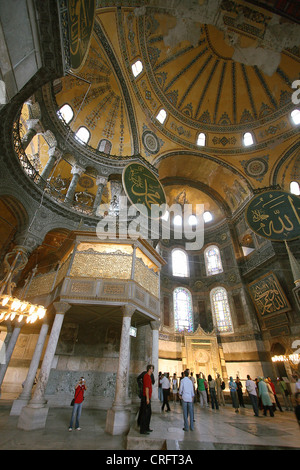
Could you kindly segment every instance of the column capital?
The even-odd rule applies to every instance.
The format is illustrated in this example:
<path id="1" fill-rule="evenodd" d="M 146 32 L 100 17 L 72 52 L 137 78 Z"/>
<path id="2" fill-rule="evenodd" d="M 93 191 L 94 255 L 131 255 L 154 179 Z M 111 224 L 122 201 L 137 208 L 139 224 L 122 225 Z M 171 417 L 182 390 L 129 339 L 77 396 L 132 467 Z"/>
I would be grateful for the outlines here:
<path id="1" fill-rule="evenodd" d="M 48 149 L 48 153 L 49 157 L 54 157 L 56 160 L 60 158 L 63 154 L 63 153 L 57 146 L 53 146 Z"/>
<path id="2" fill-rule="evenodd" d="M 85 168 L 82 167 L 76 164 L 72 167 L 71 172 L 71 174 L 76 175 L 74 174 L 78 174 L 80 176 L 85 172 Z"/>
<path id="3" fill-rule="evenodd" d="M 152 330 L 159 330 L 160 325 L 160 321 L 158 320 L 156 321 L 151 321 L 150 324 Z"/>
<path id="4" fill-rule="evenodd" d="M 37 131 L 35 132 L 37 133 L 43 133 L 44 131 L 41 121 L 38 119 L 28 119 L 26 122 L 27 127 L 28 131 L 31 130 Z"/>
<path id="5" fill-rule="evenodd" d="M 136 307 L 130 304 L 126 304 L 121 307 L 123 315 L 123 317 L 132 317 L 132 316 L 136 309 Z"/>
<path id="6" fill-rule="evenodd" d="M 24 232 L 16 234 L 14 241 L 16 242 L 16 247 L 15 245 L 14 251 L 17 250 L 24 253 L 28 256 L 39 246 L 43 243 L 43 238 L 39 237 L 38 235 L 33 233 L 29 233 L 28 231 L 24 231 Z"/>
<path id="7" fill-rule="evenodd" d="M 97 186 L 101 184 L 104 185 L 106 185 L 108 181 L 108 177 L 100 175 L 99 174 L 96 178 L 96 184 Z"/>
<path id="8" fill-rule="evenodd" d="M 53 304 L 54 308 L 58 314 L 64 314 L 70 309 L 71 305 L 65 302 L 54 302 Z"/>

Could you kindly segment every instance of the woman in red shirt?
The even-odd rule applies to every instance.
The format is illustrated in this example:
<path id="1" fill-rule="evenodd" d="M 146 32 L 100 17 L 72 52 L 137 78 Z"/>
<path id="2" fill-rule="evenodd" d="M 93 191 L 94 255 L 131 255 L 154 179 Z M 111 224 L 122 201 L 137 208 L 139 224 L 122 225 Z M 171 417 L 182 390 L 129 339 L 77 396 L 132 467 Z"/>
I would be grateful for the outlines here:
<path id="1" fill-rule="evenodd" d="M 82 376 L 77 384 L 76 383 L 75 390 L 74 401 L 72 414 L 71 419 L 69 426 L 69 431 L 72 431 L 73 426 L 73 422 L 76 415 L 75 429 L 79 431 L 81 429 L 79 425 L 79 421 L 81 414 L 83 401 L 84 399 L 84 392 L 86 389 L 85 380 Z"/>

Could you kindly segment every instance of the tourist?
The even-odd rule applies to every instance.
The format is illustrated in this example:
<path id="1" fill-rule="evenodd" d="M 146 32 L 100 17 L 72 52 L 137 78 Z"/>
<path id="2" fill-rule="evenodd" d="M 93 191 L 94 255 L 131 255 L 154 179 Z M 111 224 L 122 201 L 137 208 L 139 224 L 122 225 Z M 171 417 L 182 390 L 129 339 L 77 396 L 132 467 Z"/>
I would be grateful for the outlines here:
<path id="1" fill-rule="evenodd" d="M 187 369 L 184 374 L 186 376 L 180 381 L 179 396 L 182 401 L 182 405 L 184 422 L 184 426 L 183 430 L 188 431 L 189 429 L 188 416 L 190 420 L 190 428 L 193 432 L 194 428 L 193 402 L 194 398 L 194 390 L 193 385 L 191 381 L 188 377 L 189 373 Z"/>
<path id="2" fill-rule="evenodd" d="M 234 409 L 235 407 L 235 412 L 238 413 L 239 411 L 239 406 L 237 394 L 237 384 L 233 381 L 233 377 L 231 375 L 229 383 L 229 388 L 232 401 L 232 405 Z"/>
<path id="3" fill-rule="evenodd" d="M 79 424 L 80 416 L 81 418 L 82 407 L 84 399 L 84 393 L 86 389 L 85 379 L 82 376 L 77 383 L 75 387 L 75 391 L 74 398 L 72 401 L 72 404 L 73 408 L 70 422 L 69 427 L 69 431 L 72 431 L 74 419 L 76 418 L 75 425 L 75 429 L 78 431 L 82 430 L 81 429 Z"/>
<path id="4" fill-rule="evenodd" d="M 141 400 L 140 419 L 140 434 L 148 434 L 152 431 L 150 428 L 150 423 L 152 411 L 151 410 L 152 383 L 151 375 L 152 375 L 154 370 L 154 366 L 150 364 L 151 365 L 147 365 L 146 373 L 143 378 L 143 395 Z"/>
<path id="5" fill-rule="evenodd" d="M 273 402 L 274 410 L 275 412 L 276 408 L 276 404 L 277 405 L 281 413 L 282 412 L 284 411 L 282 409 L 280 403 L 277 396 L 275 386 L 270 377 L 267 378 L 270 387 L 271 387 L 273 395 L 275 402 Z"/>
<path id="6" fill-rule="evenodd" d="M 290 411 L 289 410 L 293 411 L 293 405 L 291 399 L 291 395 L 290 391 L 288 387 L 288 384 L 284 381 L 282 377 L 278 377 L 277 380 L 279 384 L 279 388 L 281 393 L 286 407 L 286 411 Z"/>
<path id="7" fill-rule="evenodd" d="M 218 372 L 217 377 L 215 380 L 216 384 L 216 390 L 218 403 L 221 404 L 221 402 L 224 407 L 225 405 L 225 400 L 224 396 L 223 391 L 225 388 L 225 384 L 223 380 L 221 378 L 219 373 Z"/>
<path id="8" fill-rule="evenodd" d="M 204 377 L 202 373 L 200 373 L 197 381 L 199 396 L 200 404 L 201 408 L 208 407 L 207 396 L 206 390 L 204 382 Z"/>
<path id="9" fill-rule="evenodd" d="M 178 383 L 176 375 L 176 373 L 173 374 L 172 383 L 172 390 L 173 402 L 177 402 L 178 387 Z"/>
<path id="10" fill-rule="evenodd" d="M 204 375 L 203 376 L 204 380 L 204 384 L 206 392 L 207 398 L 207 403 L 209 403 L 209 399 L 208 388 L 208 384 L 206 379 Z"/>
<path id="11" fill-rule="evenodd" d="M 160 381 L 162 377 L 162 373 L 160 370 L 158 378 L 158 397 L 161 402 L 163 402 L 163 396 L 162 387 Z"/>
<path id="12" fill-rule="evenodd" d="M 213 410 L 216 405 L 216 409 L 219 410 L 219 407 L 216 395 L 215 385 L 215 381 L 216 380 L 212 379 L 211 375 L 208 375 L 208 383 L 210 395 L 211 397 L 212 408 Z"/>
<path id="13" fill-rule="evenodd" d="M 257 392 L 257 388 L 256 384 L 251 378 L 249 375 L 247 375 L 246 388 L 253 408 L 254 414 L 257 418 L 259 416 L 258 401 Z"/>
<path id="14" fill-rule="evenodd" d="M 243 387 L 241 382 L 239 378 L 240 377 L 237 377 L 235 382 L 237 386 L 237 392 L 239 403 L 241 407 L 245 407 L 243 399 L 243 394 L 242 387 Z"/>
<path id="15" fill-rule="evenodd" d="M 160 380 L 162 388 L 163 394 L 163 402 L 161 410 L 164 411 L 164 408 L 166 404 L 167 410 L 166 409 L 167 412 L 171 411 L 170 408 L 168 399 L 170 392 L 170 386 L 169 375 L 170 374 L 167 373 L 163 374 L 161 380 Z"/>
<path id="16" fill-rule="evenodd" d="M 272 402 L 269 393 L 267 385 L 267 383 L 265 382 L 263 377 L 259 377 L 259 385 L 258 383 L 259 394 L 262 400 L 262 402 L 264 409 L 264 413 L 263 411 L 264 416 L 267 416 L 267 410 L 269 410 L 270 416 L 274 417 Z"/>

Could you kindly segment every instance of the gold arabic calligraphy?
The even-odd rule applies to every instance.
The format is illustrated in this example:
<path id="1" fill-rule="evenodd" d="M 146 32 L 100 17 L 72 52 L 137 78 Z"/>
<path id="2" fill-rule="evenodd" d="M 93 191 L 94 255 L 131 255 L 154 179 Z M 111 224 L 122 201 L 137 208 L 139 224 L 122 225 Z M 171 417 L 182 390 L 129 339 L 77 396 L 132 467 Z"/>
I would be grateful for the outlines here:
<path id="1" fill-rule="evenodd" d="M 129 176 L 129 181 L 133 183 L 131 187 L 131 191 L 137 198 L 136 203 L 145 203 L 149 210 L 152 204 L 158 204 L 163 201 L 161 201 L 161 195 L 159 191 L 159 185 L 156 179 L 148 174 L 143 174 L 143 167 L 139 167 L 135 169 L 131 168 Z"/>
<path id="2" fill-rule="evenodd" d="M 70 32 L 70 50 L 75 68 L 79 66 L 86 52 L 91 33 L 93 23 L 93 19 L 95 0 L 70 0 L 69 4 Z"/>
<path id="3" fill-rule="evenodd" d="M 254 300 L 261 315 L 277 312 L 282 309 L 287 307 L 287 303 L 281 293 L 274 277 L 272 275 L 267 278 L 255 284 L 251 289 L 253 296 Z"/>
<path id="4" fill-rule="evenodd" d="M 255 231 L 265 237 L 269 238 L 283 234 L 283 237 L 287 237 L 289 232 L 298 232 L 300 225 L 300 219 L 297 208 L 292 197 L 286 193 L 277 195 L 276 192 L 267 195 L 269 200 L 262 196 L 258 198 L 258 200 L 251 211 L 252 217 L 252 221 L 256 224 L 260 225 L 255 227 Z"/>

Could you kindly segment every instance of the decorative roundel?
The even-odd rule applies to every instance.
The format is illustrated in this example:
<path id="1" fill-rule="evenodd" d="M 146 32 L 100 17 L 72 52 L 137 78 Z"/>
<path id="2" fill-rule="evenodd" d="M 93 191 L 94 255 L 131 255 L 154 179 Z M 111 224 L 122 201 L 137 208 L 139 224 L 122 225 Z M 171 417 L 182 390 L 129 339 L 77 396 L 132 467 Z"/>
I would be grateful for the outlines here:
<path id="1" fill-rule="evenodd" d="M 92 188 L 94 185 L 93 179 L 92 178 L 85 175 L 84 175 L 80 177 L 79 182 L 80 186 L 81 186 L 87 189 Z"/>
<path id="2" fill-rule="evenodd" d="M 267 163 L 264 159 L 256 158 L 248 161 L 247 166 L 246 164 L 245 170 L 248 175 L 248 176 L 256 178 L 256 177 L 263 176 L 268 170 L 268 165 Z"/>
<path id="3" fill-rule="evenodd" d="M 156 135 L 152 132 L 148 130 L 146 131 L 144 131 L 142 135 L 142 141 L 144 146 L 146 150 L 152 154 L 156 154 L 160 149 L 160 144 L 158 139 Z"/>

